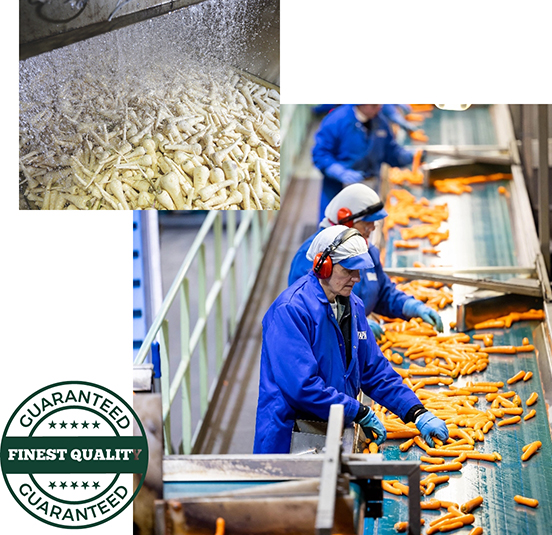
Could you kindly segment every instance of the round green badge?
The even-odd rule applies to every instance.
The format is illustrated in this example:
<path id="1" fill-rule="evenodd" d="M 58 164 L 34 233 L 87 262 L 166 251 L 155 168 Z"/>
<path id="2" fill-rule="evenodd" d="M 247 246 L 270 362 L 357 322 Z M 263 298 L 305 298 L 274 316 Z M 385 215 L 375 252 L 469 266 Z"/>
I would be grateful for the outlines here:
<path id="1" fill-rule="evenodd" d="M 9 420 L 2 438 L 0 458 L 3 475 L 11 494 L 25 510 L 40 521 L 57 527 L 75 529 L 91 527 L 107 522 L 127 507 L 139 492 L 146 475 L 148 459 L 147 439 L 142 425 L 132 408 L 117 394 L 94 383 L 74 381 L 53 384 L 39 390 L 22 402 Z M 142 475 L 137 488 L 133 490 L 133 473 Z M 133 436 L 133 428 L 139 429 L 139 436 Z"/>

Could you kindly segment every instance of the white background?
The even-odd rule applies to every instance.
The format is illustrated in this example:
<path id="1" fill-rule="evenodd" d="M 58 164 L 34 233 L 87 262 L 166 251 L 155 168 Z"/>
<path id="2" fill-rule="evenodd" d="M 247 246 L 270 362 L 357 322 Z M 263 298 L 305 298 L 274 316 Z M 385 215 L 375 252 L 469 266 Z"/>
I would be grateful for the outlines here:
<path id="1" fill-rule="evenodd" d="M 460 2 L 390 2 L 306 0 L 281 0 L 281 69 L 282 103 L 388 102 L 432 102 L 448 100 L 475 103 L 550 103 L 552 94 L 549 26 L 552 8 L 540 1 L 500 2 L 485 0 Z M 131 401 L 132 321 L 132 218 L 130 213 L 27 212 L 18 210 L 18 110 L 17 2 L 4 2 L 2 16 L 2 174 L 2 200 L 0 204 L 0 289 L 1 377 L 0 430 L 4 428 L 12 412 L 29 395 L 47 384 L 67 380 L 85 380 L 99 383 Z M 60 533 L 60 529 L 43 525 L 20 509 L 1 480 L 0 505 L 5 525 L 17 526 L 20 532 Z M 132 512 L 130 508 L 114 520 L 86 532 L 132 534 Z"/>

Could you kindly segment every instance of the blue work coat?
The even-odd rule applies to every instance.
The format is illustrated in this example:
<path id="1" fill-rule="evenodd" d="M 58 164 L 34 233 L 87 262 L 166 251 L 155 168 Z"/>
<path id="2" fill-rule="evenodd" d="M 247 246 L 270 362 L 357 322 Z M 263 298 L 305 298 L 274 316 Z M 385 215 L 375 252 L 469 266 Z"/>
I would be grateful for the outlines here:
<path id="1" fill-rule="evenodd" d="M 380 167 L 383 162 L 395 167 L 404 167 L 411 164 L 413 159 L 413 154 L 399 145 L 395 140 L 389 124 L 381 111 L 372 121 L 372 127 L 370 131 L 356 118 L 353 105 L 342 105 L 335 109 L 322 120 L 319 130 L 315 133 L 315 143 L 312 151 L 313 163 L 324 174 L 320 207 L 320 219 L 324 218 L 324 212 L 327 205 L 341 190 L 343 185 L 338 178 L 327 175 L 326 171 L 331 164 L 340 163 L 347 168 L 360 171 L 365 178 L 374 177 L 379 177 Z"/>
<path id="2" fill-rule="evenodd" d="M 412 391 L 407 387 L 382 354 L 368 325 L 361 300 L 354 294 L 350 295 L 351 313 L 351 360 L 347 367 L 344 340 L 328 299 L 314 273 L 309 273 L 284 291 L 269 308 L 262 321 L 263 335 L 254 453 L 289 453 L 293 426 L 296 419 L 328 419 L 331 404 L 340 404 L 344 406 L 345 425 L 351 424 L 358 412 L 361 405 L 356 398 L 362 388 L 364 393 L 404 419 L 409 409 L 421 402 Z"/>
<path id="3" fill-rule="evenodd" d="M 373 312 L 387 317 L 404 319 L 408 319 L 402 313 L 404 302 L 412 297 L 397 289 L 395 285 L 384 271 L 380 261 L 380 251 L 374 244 L 368 244 L 368 251 L 374 263 L 374 268 L 360 271 L 361 280 L 353 286 L 353 292 L 363 300 L 366 316 Z M 288 285 L 292 284 L 313 269 L 312 263 L 306 257 L 306 253 L 315 237 L 322 229 L 320 229 L 303 243 L 293 258 L 288 278 Z"/>

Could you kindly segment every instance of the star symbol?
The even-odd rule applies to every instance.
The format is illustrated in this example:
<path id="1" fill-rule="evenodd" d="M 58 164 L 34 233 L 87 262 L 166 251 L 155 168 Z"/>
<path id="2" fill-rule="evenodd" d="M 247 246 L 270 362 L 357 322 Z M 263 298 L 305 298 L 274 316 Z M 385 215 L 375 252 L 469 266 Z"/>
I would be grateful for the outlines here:
<path id="1" fill-rule="evenodd" d="M 72 482 L 71 485 L 72 488 L 75 489 L 79 486 L 78 485 L 77 482 Z"/>
<path id="2" fill-rule="evenodd" d="M 60 428 L 65 429 L 67 425 L 67 422 L 66 424 L 63 420 L 60 424 Z"/>
<path id="3" fill-rule="evenodd" d="M 86 428 L 88 428 L 89 423 L 85 421 L 81 424 L 83 429 Z"/>
<path id="4" fill-rule="evenodd" d="M 99 485 L 99 482 L 94 482 L 92 486 L 95 488 L 93 489 L 98 489 Z"/>
<path id="5" fill-rule="evenodd" d="M 87 482 L 83 482 L 81 486 L 86 489 L 89 485 Z"/>
<path id="6" fill-rule="evenodd" d="M 73 429 L 77 428 L 77 424 L 78 426 L 77 422 L 73 421 L 71 424 L 71 428 Z"/>
<path id="7" fill-rule="evenodd" d="M 65 482 L 60 482 L 60 487 L 61 489 L 65 489 L 67 487 L 67 483 Z"/>
<path id="8" fill-rule="evenodd" d="M 53 489 L 53 488 L 57 487 L 56 486 L 55 482 L 50 482 L 49 485 L 49 487 Z"/>
<path id="9" fill-rule="evenodd" d="M 50 428 L 55 428 L 56 424 L 55 422 L 51 421 L 49 424 Z"/>
<path id="10" fill-rule="evenodd" d="M 100 426 L 99 422 L 95 421 L 93 424 L 93 428 L 95 429 L 99 428 L 99 424 Z"/>

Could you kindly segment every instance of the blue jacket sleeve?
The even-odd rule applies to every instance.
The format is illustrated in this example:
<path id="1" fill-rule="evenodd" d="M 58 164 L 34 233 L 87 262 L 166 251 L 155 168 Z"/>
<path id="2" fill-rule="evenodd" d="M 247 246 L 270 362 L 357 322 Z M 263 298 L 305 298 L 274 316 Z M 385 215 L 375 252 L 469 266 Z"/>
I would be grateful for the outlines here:
<path id="1" fill-rule="evenodd" d="M 325 174 L 327 168 L 334 163 L 339 163 L 335 155 L 336 154 L 340 136 L 340 122 L 333 120 L 333 112 L 323 120 L 318 131 L 316 133 L 314 146 L 312 151 L 313 163 L 321 172 Z"/>
<path id="2" fill-rule="evenodd" d="M 373 310 L 375 313 L 392 318 L 408 319 L 403 314 L 403 306 L 405 301 L 412 297 L 397 289 L 395 285 L 384 271 L 380 259 L 380 250 L 375 246 L 370 243 L 369 251 L 374 263 L 374 268 L 377 276 L 379 288 L 377 302 Z"/>
<path id="3" fill-rule="evenodd" d="M 281 305 L 275 310 L 272 321 L 266 328 L 265 337 L 266 342 L 265 347 L 269 362 L 274 375 L 274 379 L 281 391 L 287 403 L 297 411 L 311 413 L 324 420 L 328 420 L 331 404 L 344 404 L 345 424 L 352 422 L 356 416 L 361 404 L 355 399 L 327 385 L 318 373 L 318 364 L 311 347 L 309 331 L 316 327 L 309 324 L 312 320 L 301 314 L 300 310 L 290 306 Z M 336 358 L 341 358 L 336 347 Z"/>
<path id="4" fill-rule="evenodd" d="M 413 160 L 413 153 L 399 145 L 394 138 L 389 124 L 381 112 L 378 116 L 380 119 L 380 127 L 387 129 L 387 135 L 384 154 L 383 161 L 393 167 L 405 167 L 411 164 Z"/>
<path id="5" fill-rule="evenodd" d="M 382 111 L 385 116 L 392 122 L 398 125 L 402 128 L 408 131 L 411 131 L 415 129 L 411 123 L 405 119 L 405 118 L 399 110 L 398 105 L 394 104 L 386 104 L 382 106 Z"/>
<path id="6" fill-rule="evenodd" d="M 392 411 L 402 419 L 406 417 L 407 412 L 415 405 L 420 403 L 419 398 L 402 381 L 402 377 L 394 371 L 389 362 L 382 354 L 370 329 L 366 327 L 368 344 L 362 344 L 359 349 L 365 353 L 359 356 L 364 365 L 361 369 L 361 387 L 364 393 L 376 402 Z M 365 317 L 363 322 L 367 324 Z"/>

